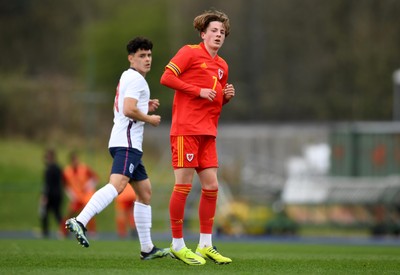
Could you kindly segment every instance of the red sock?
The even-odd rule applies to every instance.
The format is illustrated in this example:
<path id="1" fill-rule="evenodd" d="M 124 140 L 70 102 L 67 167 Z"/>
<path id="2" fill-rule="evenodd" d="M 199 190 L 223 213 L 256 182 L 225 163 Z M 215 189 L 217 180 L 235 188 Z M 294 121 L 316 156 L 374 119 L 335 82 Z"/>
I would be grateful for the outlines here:
<path id="1" fill-rule="evenodd" d="M 171 195 L 169 208 L 170 214 L 170 220 L 172 235 L 173 238 L 183 238 L 183 227 L 184 211 L 187 197 L 192 187 L 192 184 L 175 184 L 173 191 Z"/>
<path id="2" fill-rule="evenodd" d="M 218 192 L 218 189 L 214 190 L 208 190 L 202 189 L 199 206 L 200 231 L 200 233 L 211 234 L 212 234 L 212 230 L 216 208 Z"/>

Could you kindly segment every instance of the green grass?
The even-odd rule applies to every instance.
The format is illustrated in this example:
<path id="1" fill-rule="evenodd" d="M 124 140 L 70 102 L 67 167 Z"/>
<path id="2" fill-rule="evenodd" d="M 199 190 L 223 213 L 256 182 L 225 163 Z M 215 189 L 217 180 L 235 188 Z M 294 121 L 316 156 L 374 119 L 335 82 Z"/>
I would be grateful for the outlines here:
<path id="1" fill-rule="evenodd" d="M 38 203 L 43 183 L 43 173 L 44 167 L 43 156 L 44 152 L 48 145 L 21 139 L 0 139 L 0 230 L 13 231 L 39 231 Z M 149 154 L 144 156 L 145 163 L 153 184 L 153 212 L 154 217 L 153 224 L 154 230 L 165 230 L 168 226 L 168 220 L 165 206 L 168 202 L 171 187 L 173 183 L 172 179 L 173 173 L 169 166 L 162 171 L 154 171 L 152 167 L 156 167 L 157 161 Z M 112 159 L 108 152 L 107 143 L 101 148 L 95 148 L 89 149 L 82 145 L 73 146 L 62 143 L 49 145 L 57 149 L 59 164 L 64 167 L 68 162 L 68 155 L 71 149 L 78 150 L 81 160 L 90 165 L 98 174 L 100 179 L 98 188 L 104 186 L 108 180 Z M 96 217 L 99 231 L 116 231 L 114 219 L 114 202 Z M 52 216 L 50 218 L 52 231 L 57 227 Z M 63 213 L 66 213 L 66 204 L 68 200 L 65 196 L 64 200 Z M 162 213 L 156 209 L 163 209 Z"/>
<path id="2" fill-rule="evenodd" d="M 363 245 L 358 246 L 348 245 L 328 245 L 275 243 L 261 242 L 218 242 L 218 248 L 224 254 L 232 258 L 233 264 L 221 266 L 208 262 L 203 266 L 188 266 L 179 261 L 171 259 L 170 257 L 151 261 L 140 261 L 139 256 L 139 245 L 137 241 L 113 241 L 95 240 L 91 242 L 91 247 L 86 249 L 78 246 L 75 240 L 0 240 L 0 274 L 7 274 L 147 274 L 286 274 L 398 274 L 400 267 L 400 252 L 399 247 Z M 167 246 L 168 242 L 156 242 L 160 246 Z M 196 243 L 186 242 L 189 247 L 194 248 Z"/>
<path id="3" fill-rule="evenodd" d="M 395 246 L 316 245 L 258 242 L 216 242 L 220 251 L 233 259 L 233 264 L 225 266 L 219 266 L 208 262 L 205 266 L 197 267 L 187 266 L 182 263 L 169 258 L 152 261 L 139 261 L 139 244 L 137 240 L 114 241 L 92 240 L 90 248 L 84 249 L 78 246 L 75 240 L 37 240 L 0 239 L 0 274 L 144 274 L 305 274 L 398 274 L 400 269 L 400 250 Z M 0 231 L 37 231 L 39 224 L 37 210 L 39 194 L 42 186 L 43 156 L 45 145 L 19 140 L 0 140 Z M 145 155 L 145 162 L 153 182 L 153 232 L 160 230 L 164 232 L 169 231 L 167 207 L 172 184 L 170 167 L 160 167 L 155 160 Z M 83 159 L 97 170 L 102 179 L 100 185 L 104 185 L 107 178 L 111 160 L 105 147 L 89 152 L 83 151 Z M 108 206 L 97 218 L 99 231 L 115 231 L 113 206 Z M 68 153 L 71 148 L 67 146 L 58 146 L 60 164 L 65 165 Z M 169 239 L 162 242 L 155 242 L 160 246 L 169 246 Z M 191 249 L 195 248 L 195 243 L 186 242 Z M 53 221 L 52 231 L 56 228 Z"/>

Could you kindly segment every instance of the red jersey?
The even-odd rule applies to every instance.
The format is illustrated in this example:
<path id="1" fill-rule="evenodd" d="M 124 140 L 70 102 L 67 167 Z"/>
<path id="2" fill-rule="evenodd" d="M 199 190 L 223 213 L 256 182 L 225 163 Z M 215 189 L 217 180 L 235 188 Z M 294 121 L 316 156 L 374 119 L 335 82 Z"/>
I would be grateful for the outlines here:
<path id="1" fill-rule="evenodd" d="M 74 167 L 69 165 L 65 168 L 63 173 L 65 185 L 67 192 L 70 192 L 73 199 L 79 201 L 83 202 L 87 202 L 94 193 L 96 191 L 95 186 L 97 182 L 98 177 L 96 173 L 90 169 L 87 165 L 81 163 Z"/>
<path id="2" fill-rule="evenodd" d="M 203 42 L 198 45 L 185 45 L 180 49 L 167 65 L 160 83 L 175 90 L 172 113 L 171 136 L 188 135 L 206 135 L 217 136 L 217 128 L 222 106 L 225 102 L 224 99 L 223 90 L 228 78 L 228 66 L 224 59 L 216 55 L 213 59 L 206 49 Z M 217 94 L 212 102 L 199 96 L 201 88 L 209 88 L 215 90 Z"/>

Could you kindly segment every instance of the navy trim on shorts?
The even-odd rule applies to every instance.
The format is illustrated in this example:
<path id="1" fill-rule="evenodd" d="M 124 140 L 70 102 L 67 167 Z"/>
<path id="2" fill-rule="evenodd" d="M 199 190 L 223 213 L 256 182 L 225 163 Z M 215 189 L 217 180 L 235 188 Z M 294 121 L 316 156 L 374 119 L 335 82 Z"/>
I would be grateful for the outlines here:
<path id="1" fill-rule="evenodd" d="M 135 181 L 139 181 L 147 179 L 148 177 L 146 170 L 142 162 L 142 157 L 143 153 L 137 149 L 133 148 L 121 147 L 112 147 L 108 149 L 110 153 L 113 158 L 113 162 L 111 170 L 111 174 L 119 174 L 124 175 Z"/>

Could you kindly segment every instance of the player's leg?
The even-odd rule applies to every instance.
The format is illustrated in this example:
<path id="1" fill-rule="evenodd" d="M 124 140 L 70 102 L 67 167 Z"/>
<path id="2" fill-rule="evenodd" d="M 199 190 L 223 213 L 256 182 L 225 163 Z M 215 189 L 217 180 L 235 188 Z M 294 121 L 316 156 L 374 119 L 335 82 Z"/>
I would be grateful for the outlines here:
<path id="1" fill-rule="evenodd" d="M 85 247 L 89 247 L 89 242 L 86 236 L 86 227 L 90 220 L 97 214 L 104 210 L 124 188 L 130 179 L 126 176 L 118 174 L 112 174 L 110 177 L 110 182 L 100 189 L 96 191 L 89 201 L 77 217 L 66 220 L 66 226 L 69 230 L 75 234 L 78 241 L 81 245 Z"/>
<path id="2" fill-rule="evenodd" d="M 97 229 L 96 228 L 96 221 L 95 217 L 92 217 L 89 221 L 87 225 L 89 236 L 93 237 L 96 236 Z M 81 211 L 89 201 L 90 199 L 94 194 L 94 192 L 87 192 L 89 193 L 85 193 L 83 200 L 82 202 L 81 200 L 81 204 L 79 212 L 81 212 Z"/>
<path id="3" fill-rule="evenodd" d="M 175 184 L 171 195 L 169 207 L 170 215 L 170 224 L 172 233 L 171 256 L 184 262 L 190 265 L 201 265 L 205 263 L 204 259 L 194 253 L 186 247 L 183 236 L 183 228 L 184 212 L 187 198 L 191 190 L 194 173 L 197 166 L 198 137 L 194 136 L 171 136 L 172 163 L 174 170 L 175 180 Z"/>
<path id="4" fill-rule="evenodd" d="M 143 260 L 148 260 L 165 257 L 169 254 L 169 249 L 162 249 L 158 248 L 153 244 L 151 236 L 152 218 L 152 210 L 150 205 L 149 205 L 151 197 L 151 184 L 149 178 L 135 183 L 133 186 L 137 195 L 137 198 L 133 208 L 135 219 L 136 225 L 136 229 L 140 243 L 141 249 L 140 258 Z"/>
<path id="5" fill-rule="evenodd" d="M 186 247 L 183 236 L 183 229 L 184 211 L 187 197 L 191 189 L 192 185 L 188 183 L 186 184 L 179 184 L 179 182 L 191 182 L 193 178 L 194 174 L 194 168 L 183 168 L 179 169 L 175 169 L 174 173 L 175 175 L 176 183 L 173 190 L 170 201 L 170 218 L 172 234 L 171 255 L 173 257 L 180 260 L 189 265 L 202 265 L 206 263 L 203 258 L 198 256 Z"/>
<path id="6" fill-rule="evenodd" d="M 136 194 L 136 200 L 134 204 L 133 211 L 133 216 L 135 217 L 136 225 L 136 231 L 137 231 L 141 247 L 141 252 L 140 256 L 142 260 L 148 260 L 165 257 L 169 254 L 169 249 L 162 249 L 158 248 L 153 244 L 151 236 L 152 218 L 152 210 L 150 204 L 152 193 L 151 183 L 148 177 L 144 166 L 141 161 L 136 165 L 136 167 L 132 177 L 133 179 L 133 183 L 132 185 Z"/>
<path id="7" fill-rule="evenodd" d="M 200 234 L 199 244 L 195 253 L 205 258 L 211 259 L 213 261 L 218 264 L 228 264 L 233 261 L 229 258 L 225 257 L 220 254 L 212 243 L 212 231 L 216 209 L 218 191 L 217 172 L 217 168 L 210 168 L 203 170 L 198 174 L 202 187 L 199 205 Z"/>
<path id="8" fill-rule="evenodd" d="M 114 159 L 113 162 L 110 179 L 109 183 L 100 189 L 96 191 L 84 208 L 76 218 L 71 218 L 66 221 L 66 227 L 75 234 L 78 241 L 82 246 L 87 247 L 90 245 L 86 236 L 86 226 L 91 219 L 109 205 L 125 188 L 129 181 L 133 171 L 131 171 L 130 166 L 134 166 L 135 162 L 135 157 L 132 153 L 129 148 L 110 148 L 110 152 Z"/>
<path id="9" fill-rule="evenodd" d="M 194 168 L 181 168 L 174 170 L 175 179 L 175 183 L 170 199 L 169 212 L 170 210 L 170 222 L 173 240 L 172 241 L 172 246 L 175 251 L 177 251 L 185 247 L 183 236 L 183 230 L 184 212 L 187 198 L 190 192 L 192 187 L 191 183 L 193 179 L 194 173 Z"/>
<path id="10" fill-rule="evenodd" d="M 94 194 L 86 205 L 76 218 L 71 218 L 67 220 L 65 224 L 67 229 L 75 234 L 76 238 L 80 244 L 84 247 L 89 247 L 89 242 L 86 236 L 86 227 L 89 222 L 94 216 L 102 211 L 109 205 L 128 182 L 129 178 L 123 175 L 117 174 L 112 174 L 110 177 L 110 182 L 100 189 L 94 193 Z"/>
<path id="11" fill-rule="evenodd" d="M 221 255 L 212 244 L 212 232 L 217 203 L 218 191 L 217 169 L 218 165 L 216 145 L 214 137 L 207 137 L 202 140 L 200 147 L 199 160 L 199 168 L 197 170 L 200 181 L 202 187 L 199 205 L 200 241 L 195 253 L 205 258 L 209 258 L 218 264 L 226 264 L 232 261 L 228 258 Z"/>

